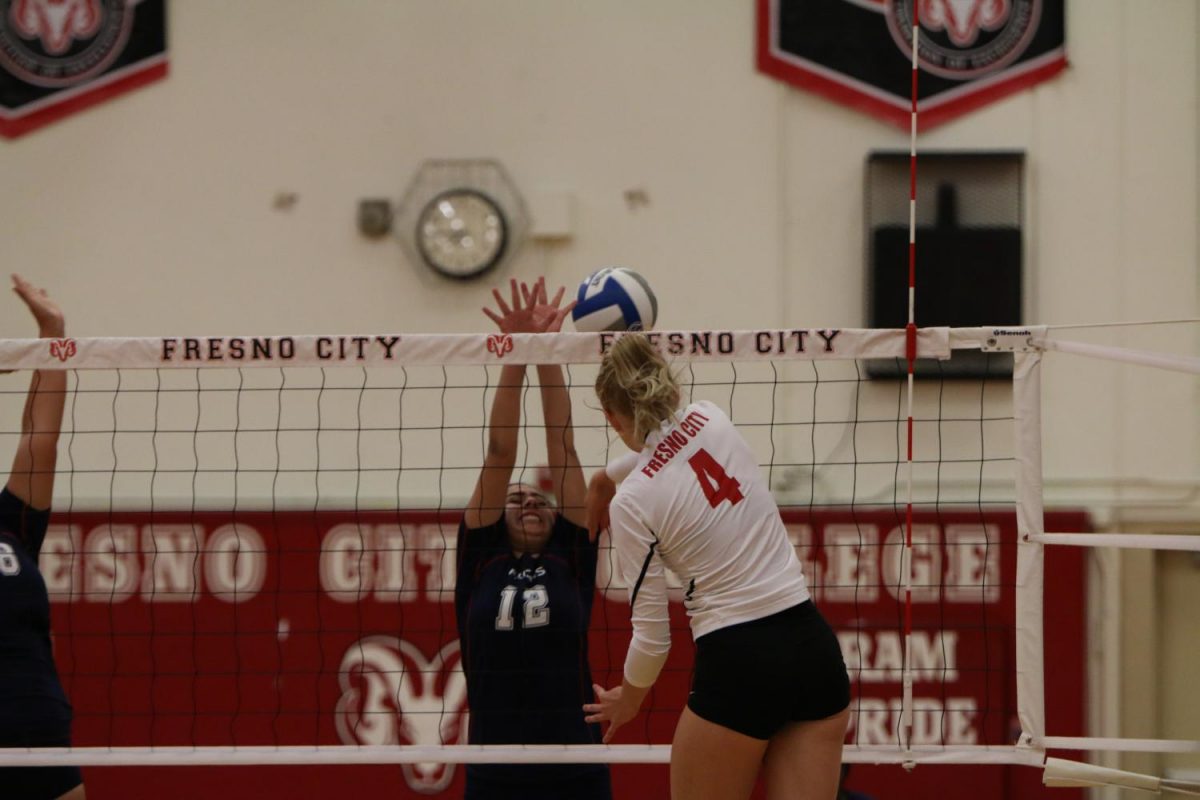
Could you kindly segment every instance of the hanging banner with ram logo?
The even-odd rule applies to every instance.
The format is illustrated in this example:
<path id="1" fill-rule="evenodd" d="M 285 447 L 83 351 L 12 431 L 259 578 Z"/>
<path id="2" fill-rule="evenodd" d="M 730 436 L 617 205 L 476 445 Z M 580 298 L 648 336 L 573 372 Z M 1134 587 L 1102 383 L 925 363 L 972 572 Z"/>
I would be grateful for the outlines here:
<path id="1" fill-rule="evenodd" d="M 1053 77 L 1066 67 L 1064 0 L 758 0 L 757 58 L 759 71 L 904 128 L 910 126 L 914 1 L 920 14 L 918 99 L 919 125 L 924 129 L 940 124 Z"/>
<path id="2" fill-rule="evenodd" d="M 0 0 L 0 135 L 11 139 L 165 76 L 167 72 L 165 20 L 165 0 Z"/>

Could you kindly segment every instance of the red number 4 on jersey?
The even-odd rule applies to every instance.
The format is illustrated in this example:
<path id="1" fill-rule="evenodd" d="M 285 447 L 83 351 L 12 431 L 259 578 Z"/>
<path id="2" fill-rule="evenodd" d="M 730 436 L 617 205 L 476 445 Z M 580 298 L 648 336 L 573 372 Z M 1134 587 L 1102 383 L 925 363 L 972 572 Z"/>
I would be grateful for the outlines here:
<path id="1" fill-rule="evenodd" d="M 721 501 L 729 501 L 731 505 L 735 505 L 743 499 L 739 482 L 728 474 L 705 449 L 700 449 L 688 460 L 711 507 L 716 508 Z"/>

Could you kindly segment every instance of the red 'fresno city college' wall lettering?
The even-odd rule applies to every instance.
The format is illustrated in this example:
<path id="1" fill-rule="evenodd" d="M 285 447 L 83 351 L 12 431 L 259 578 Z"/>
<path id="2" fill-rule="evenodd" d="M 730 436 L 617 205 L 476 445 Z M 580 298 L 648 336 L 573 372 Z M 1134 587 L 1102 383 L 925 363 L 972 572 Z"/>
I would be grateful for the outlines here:
<path id="1" fill-rule="evenodd" d="M 40 560 L 52 601 L 56 659 L 75 712 L 75 743 L 81 746 L 416 744 L 465 743 L 466 709 L 454 608 L 458 512 L 396 511 L 55 512 Z M 915 744 L 1010 744 L 1016 723 L 1014 658 L 1016 534 L 1011 510 L 917 515 L 913 531 L 913 633 L 911 641 Z M 901 561 L 904 527 L 893 509 L 784 509 L 786 527 L 817 603 L 836 629 L 853 683 L 852 742 L 877 745 L 895 743 L 904 654 Z M 1081 560 L 1047 568 L 1046 607 L 1055 609 L 1046 631 L 1048 721 L 1065 736 L 1083 732 L 1083 572 Z M 668 573 L 674 645 L 645 719 L 622 734 L 621 742 L 669 742 L 689 687 L 692 651 L 678 577 Z M 602 540 L 590 641 L 593 674 L 600 683 L 619 681 L 629 634 L 628 587 L 619 579 L 607 541 Z M 343 785 L 388 785 L 398 797 L 462 796 L 461 769 L 450 763 L 400 768 L 350 767 L 334 771 Z M 959 768 L 981 786 L 979 800 L 1010 800 L 1003 786 L 1023 787 L 1020 768 L 1001 779 L 996 766 L 916 769 L 910 795 L 932 794 Z M 616 766 L 615 796 L 666 796 L 667 771 Z M 222 768 L 183 769 L 189 786 L 208 787 L 226 800 L 258 797 Z M 336 790 L 321 773 L 289 769 L 272 773 L 287 796 Z M 855 767 L 856 787 L 883 789 L 896 779 L 893 768 Z M 102 779 L 132 797 L 142 772 L 105 767 Z M 1056 530 L 1086 529 L 1085 515 L 1048 513 L 1046 522 Z M 1068 559 L 1076 547 L 1047 552 Z"/>

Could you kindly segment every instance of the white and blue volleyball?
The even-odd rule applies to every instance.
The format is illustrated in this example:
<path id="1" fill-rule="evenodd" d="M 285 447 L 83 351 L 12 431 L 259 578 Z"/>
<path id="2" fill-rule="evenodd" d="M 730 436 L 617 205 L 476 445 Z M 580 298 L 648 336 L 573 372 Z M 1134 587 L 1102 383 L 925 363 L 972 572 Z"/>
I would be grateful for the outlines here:
<path id="1" fill-rule="evenodd" d="M 646 279 L 633 270 L 622 267 L 607 267 L 596 271 L 580 283 L 572 316 L 576 330 L 586 332 L 641 330 L 651 330 L 655 324 L 657 313 L 657 300 Z"/>

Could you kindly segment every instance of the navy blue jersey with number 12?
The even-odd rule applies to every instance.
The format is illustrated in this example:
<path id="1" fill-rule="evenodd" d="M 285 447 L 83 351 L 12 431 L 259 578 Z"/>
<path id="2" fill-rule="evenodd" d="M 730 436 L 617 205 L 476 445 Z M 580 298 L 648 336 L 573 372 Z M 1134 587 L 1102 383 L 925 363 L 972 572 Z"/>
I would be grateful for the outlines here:
<path id="1" fill-rule="evenodd" d="M 468 689 L 469 741 L 473 744 L 588 744 L 601 742 L 600 727 L 584 723 L 582 705 L 593 699 L 587 640 L 594 594 L 598 544 L 589 542 L 586 530 L 557 515 L 550 539 L 540 555 L 513 555 L 504 517 L 488 527 L 468 530 L 463 523 L 459 528 L 456 613 Z M 603 765 L 467 765 L 468 778 L 517 783 L 537 779 L 554 780 L 606 771 Z"/>
<path id="2" fill-rule="evenodd" d="M 48 525 L 49 511 L 34 510 L 6 489 L 0 490 L 0 746 L 68 746 L 72 712 L 61 685 L 53 658 L 50 637 L 50 606 L 46 584 L 38 568 L 38 557 Z"/>

